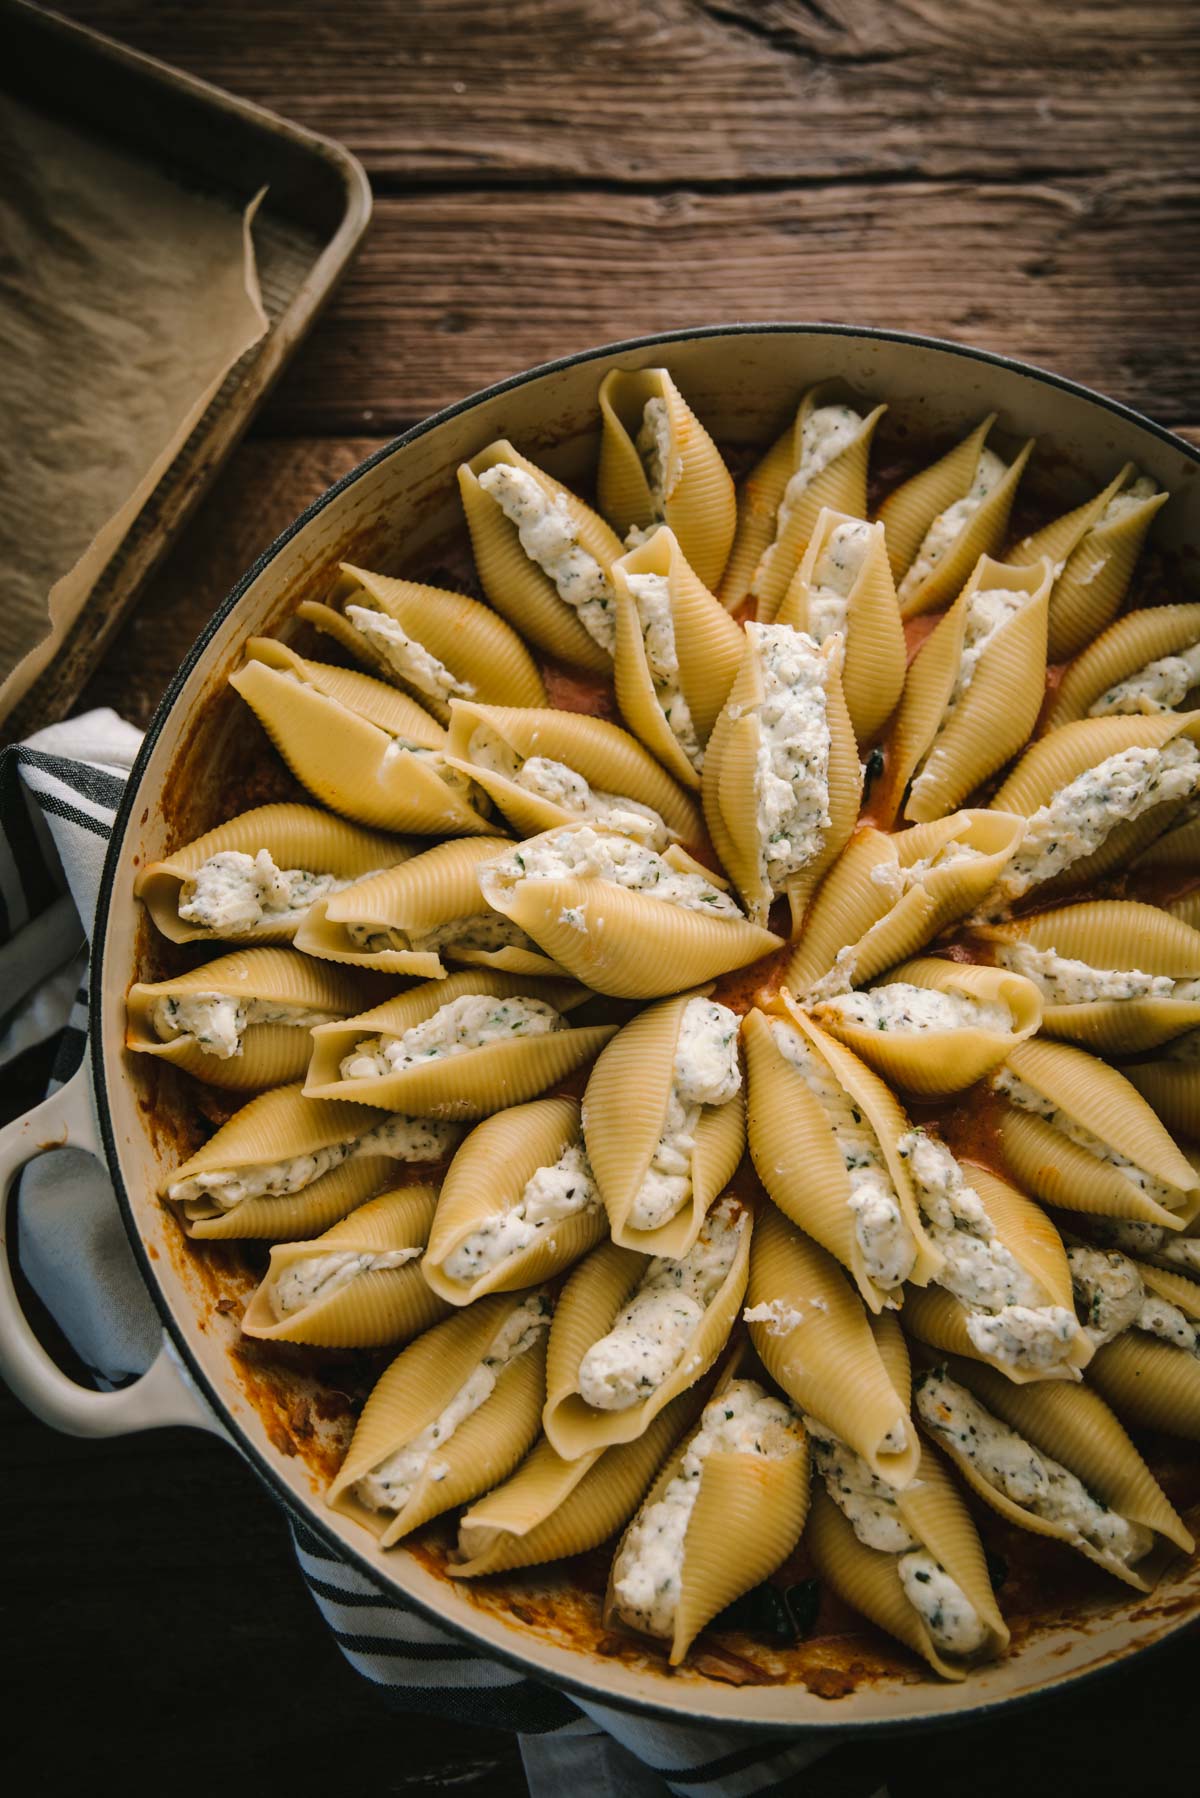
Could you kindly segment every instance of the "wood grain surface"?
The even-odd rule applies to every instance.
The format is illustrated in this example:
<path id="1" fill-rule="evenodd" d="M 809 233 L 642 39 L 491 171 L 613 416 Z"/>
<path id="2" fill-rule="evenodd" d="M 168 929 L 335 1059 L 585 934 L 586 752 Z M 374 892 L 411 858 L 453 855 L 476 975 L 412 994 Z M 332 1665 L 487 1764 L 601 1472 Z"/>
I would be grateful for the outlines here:
<path id="1" fill-rule="evenodd" d="M 733 319 L 825 318 L 919 330 L 1026 357 L 1101 388 L 1197 438 L 1200 434 L 1200 223 L 1196 169 L 1200 34 L 1193 0 L 647 0 L 509 0 L 59 0 L 61 11 L 347 142 L 367 163 L 378 201 L 366 244 L 329 313 L 109 652 L 85 696 L 146 724 L 186 646 L 236 579 L 303 506 L 395 431 L 495 378 L 557 355 L 647 330 Z M 506 1798 L 525 1789 L 515 1744 L 504 1735 L 393 1718 L 345 1667 L 295 1579 L 281 1519 L 247 1472 L 216 1444 L 174 1432 L 96 1447 L 54 1437 L 7 1402 L 3 1415 L 6 1640 L 16 1653 L 5 1756 L 26 1785 L 50 1792 L 117 1771 L 132 1792 L 179 1782 L 178 1745 L 204 1742 L 208 1779 L 267 1778 L 296 1792 L 354 1785 L 374 1794 L 452 1787 Z M 1192 1679 L 1186 1644 L 1111 1683 L 1027 1711 L 1024 1725 L 973 1725 L 863 1768 L 840 1789 L 872 1791 L 887 1766 L 894 1798 L 970 1784 L 975 1793 L 1130 1790 L 1135 1754 L 1181 1752 Z M 39 1705 L 49 1691 L 71 1693 L 71 1728 L 47 1734 Z"/>

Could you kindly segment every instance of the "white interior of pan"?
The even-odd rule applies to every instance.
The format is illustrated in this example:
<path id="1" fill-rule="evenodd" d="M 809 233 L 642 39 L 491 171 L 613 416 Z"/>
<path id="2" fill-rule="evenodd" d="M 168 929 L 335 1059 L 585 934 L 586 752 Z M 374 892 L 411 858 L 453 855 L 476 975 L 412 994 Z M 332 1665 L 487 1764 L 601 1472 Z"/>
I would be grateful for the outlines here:
<path id="1" fill-rule="evenodd" d="M 835 1727 L 937 1718 L 1030 1693 L 1139 1650 L 1179 1628 L 1200 1604 L 1200 1561 L 1174 1572 L 1149 1602 L 1113 1587 L 1091 1615 L 1042 1634 L 958 1688 L 921 1678 L 867 1684 L 835 1703 L 795 1686 L 733 1686 L 643 1671 L 557 1643 L 477 1606 L 401 1548 L 382 1554 L 365 1531 L 327 1511 L 303 1461 L 279 1453 L 240 1384 L 227 1351 L 235 1333 L 171 1257 L 169 1238 L 176 1226 L 154 1199 L 161 1159 L 122 1052 L 124 994 L 134 974 L 136 868 L 171 847 L 158 801 L 173 774 L 177 801 L 182 766 L 187 795 L 171 841 L 184 840 L 220 820 L 212 808 L 218 770 L 258 733 L 250 714 L 221 689 L 244 640 L 255 631 L 278 630 L 299 598 L 321 590 L 338 559 L 366 560 L 388 572 L 411 572 L 427 549 L 459 524 L 455 466 L 497 436 L 506 436 L 567 479 L 589 478 L 595 452 L 597 384 L 609 367 L 667 364 L 698 414 L 720 441 L 766 444 L 783 427 L 806 386 L 834 375 L 889 403 L 893 415 L 919 436 L 965 427 L 995 408 L 1006 433 L 1039 437 L 1039 462 L 1061 470 L 1068 500 L 1107 480 L 1123 460 L 1133 460 L 1176 495 L 1161 520 L 1160 535 L 1175 546 L 1200 541 L 1199 465 L 1186 451 L 1085 397 L 1002 365 L 936 348 L 849 334 L 796 330 L 701 336 L 595 357 L 554 369 L 475 403 L 389 452 L 283 543 L 209 641 L 161 728 L 142 776 L 123 841 L 114 843 L 114 881 L 102 941 L 105 1000 L 99 1024 L 103 1062 L 100 1102 L 109 1112 L 124 1191 L 178 1336 L 212 1396 L 275 1482 L 387 1585 L 541 1676 L 589 1688 L 597 1697 L 718 1721 Z"/>

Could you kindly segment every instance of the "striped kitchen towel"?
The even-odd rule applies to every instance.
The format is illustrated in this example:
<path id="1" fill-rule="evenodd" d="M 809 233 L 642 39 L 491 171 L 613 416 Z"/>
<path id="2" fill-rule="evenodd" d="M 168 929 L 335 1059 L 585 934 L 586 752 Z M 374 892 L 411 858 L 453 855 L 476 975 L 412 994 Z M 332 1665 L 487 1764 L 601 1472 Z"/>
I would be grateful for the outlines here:
<path id="1" fill-rule="evenodd" d="M 531 1794 L 544 1798 L 574 1789 L 588 1798 L 659 1798 L 666 1793 L 717 1798 L 802 1790 L 831 1798 L 864 1798 L 880 1786 L 875 1749 L 837 1748 L 845 1735 L 729 1732 L 653 1720 L 566 1695 L 477 1653 L 459 1637 L 379 1591 L 294 1516 L 289 1519 L 300 1572 L 344 1656 L 397 1709 L 518 1731 Z M 52 1087 L 69 1078 L 81 1061 L 87 1031 L 86 941 L 111 828 L 141 737 L 111 711 L 98 711 L 47 729 L 0 754 L 0 1056 L 7 1090 L 39 1080 Z M 75 1350 L 103 1387 L 128 1383 L 152 1363 L 162 1337 L 159 1318 L 134 1262 L 105 1170 L 84 1153 L 68 1150 L 40 1157 L 24 1174 L 21 1240 L 22 1268 Z M 799 1776 L 819 1760 L 820 1772 L 800 1783 Z"/>

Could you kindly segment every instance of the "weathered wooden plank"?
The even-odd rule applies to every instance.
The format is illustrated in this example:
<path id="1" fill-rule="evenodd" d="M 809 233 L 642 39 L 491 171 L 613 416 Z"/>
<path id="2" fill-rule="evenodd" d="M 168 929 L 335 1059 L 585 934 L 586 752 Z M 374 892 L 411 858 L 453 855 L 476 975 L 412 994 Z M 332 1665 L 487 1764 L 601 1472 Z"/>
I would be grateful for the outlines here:
<path id="1" fill-rule="evenodd" d="M 1113 177 L 1101 183 L 1053 182 L 993 189 L 943 183 L 740 194 L 423 194 L 380 201 L 364 252 L 315 338 L 305 347 L 268 409 L 266 429 L 278 432 L 361 434 L 392 431 L 477 387 L 550 357 L 663 328 L 741 319 L 846 320 L 941 335 L 1030 359 L 1105 390 L 1167 422 L 1200 416 L 1200 344 L 1192 329 L 1200 296 L 1200 216 L 1186 183 Z"/>
<path id="2" fill-rule="evenodd" d="M 1192 0 L 1081 0 L 1051 6 L 1040 0 L 841 0 L 653 0 L 635 7 L 608 0 L 510 0 L 375 0 L 348 13 L 342 0 L 270 1 L 230 11 L 188 0 L 62 0 L 67 13 L 349 142 L 379 180 L 609 180 L 633 184 L 956 178 L 1031 179 L 1036 173 L 1101 176 L 1116 164 L 1155 174 L 1191 171 L 1199 39 Z"/>

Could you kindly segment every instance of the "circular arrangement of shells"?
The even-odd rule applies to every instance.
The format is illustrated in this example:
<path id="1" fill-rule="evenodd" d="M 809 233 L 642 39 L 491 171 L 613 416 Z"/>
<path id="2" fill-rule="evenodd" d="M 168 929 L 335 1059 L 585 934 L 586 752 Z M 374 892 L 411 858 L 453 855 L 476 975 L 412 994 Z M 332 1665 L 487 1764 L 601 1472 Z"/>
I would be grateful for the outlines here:
<path id="1" fill-rule="evenodd" d="M 327 601 L 298 608 L 335 659 L 252 638 L 231 683 L 314 802 L 248 810 L 143 871 L 138 894 L 166 938 L 231 946 L 204 966 L 130 991 L 128 1044 L 243 1102 L 162 1189 L 190 1237 L 274 1244 L 242 1325 L 249 1336 L 317 1347 L 397 1349 L 364 1408 L 328 1500 L 390 1545 L 460 1506 L 455 1577 L 534 1566 L 614 1541 L 605 1620 L 680 1662 L 704 1628 L 805 1544 L 821 1581 L 948 1679 L 1005 1650 L 1009 1636 L 963 1487 L 1001 1515 L 1142 1592 L 1193 1541 L 1126 1429 L 1200 1439 L 1200 1163 L 1175 1137 L 1200 1138 L 1200 885 L 1200 604 L 1126 609 L 1144 536 L 1167 496 L 1127 466 L 1083 505 L 1013 544 L 1009 516 L 1032 443 L 1007 461 L 990 446 L 994 417 L 868 510 L 868 458 L 881 412 L 832 387 L 816 388 L 740 488 L 665 368 L 604 379 L 596 511 L 503 440 L 458 471 L 483 602 L 345 565 Z M 543 676 L 565 663 L 580 710 L 551 708 Z"/>

